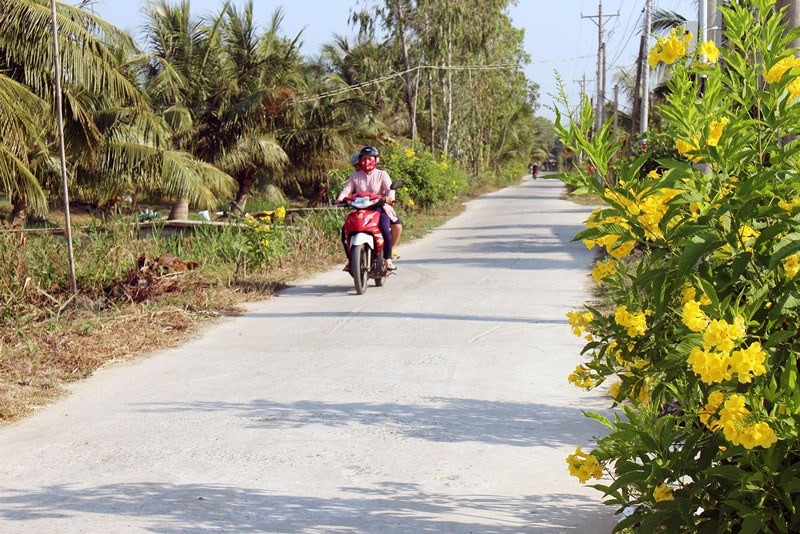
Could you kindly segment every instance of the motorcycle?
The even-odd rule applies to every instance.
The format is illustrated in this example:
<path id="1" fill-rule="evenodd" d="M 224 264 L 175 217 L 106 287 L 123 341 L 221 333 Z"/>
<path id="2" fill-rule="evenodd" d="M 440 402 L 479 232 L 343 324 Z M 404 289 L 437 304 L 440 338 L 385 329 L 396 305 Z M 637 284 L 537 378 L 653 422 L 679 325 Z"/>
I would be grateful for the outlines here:
<path id="1" fill-rule="evenodd" d="M 366 192 L 361 192 L 344 198 L 342 202 L 352 209 L 345 219 L 344 228 L 344 233 L 350 267 L 349 271 L 354 281 L 355 292 L 360 295 L 364 293 L 369 279 L 373 279 L 376 286 L 380 287 L 391 272 L 387 270 L 384 263 L 383 252 L 384 240 L 379 227 L 380 214 L 386 199 L 382 195 Z M 402 186 L 401 180 L 392 183 L 391 188 L 396 189 Z"/>

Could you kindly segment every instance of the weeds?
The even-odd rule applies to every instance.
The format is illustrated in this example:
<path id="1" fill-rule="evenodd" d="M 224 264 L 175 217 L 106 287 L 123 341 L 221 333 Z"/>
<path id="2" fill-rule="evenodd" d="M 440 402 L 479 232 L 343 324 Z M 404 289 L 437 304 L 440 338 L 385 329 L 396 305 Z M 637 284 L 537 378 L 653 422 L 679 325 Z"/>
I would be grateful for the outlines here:
<path id="1" fill-rule="evenodd" d="M 156 226 L 151 236 L 125 220 L 93 221 L 73 235 L 79 296 L 76 302 L 70 298 L 66 248 L 63 236 L 16 232 L 0 227 L 0 423 L 14 420 L 57 397 L 67 383 L 87 376 L 103 364 L 182 343 L 204 319 L 236 312 L 238 303 L 268 297 L 290 282 L 343 260 L 339 235 L 346 210 L 316 210 L 297 217 L 284 227 L 281 237 L 285 246 L 280 255 L 260 264 L 251 262 L 243 269 L 248 246 L 247 225 L 202 226 L 192 232 L 170 236 Z M 463 205 L 452 203 L 428 210 L 401 213 L 407 226 L 403 241 L 419 236 L 461 211 Z M 172 257 L 184 264 L 197 263 L 196 270 L 176 270 L 169 267 Z"/>

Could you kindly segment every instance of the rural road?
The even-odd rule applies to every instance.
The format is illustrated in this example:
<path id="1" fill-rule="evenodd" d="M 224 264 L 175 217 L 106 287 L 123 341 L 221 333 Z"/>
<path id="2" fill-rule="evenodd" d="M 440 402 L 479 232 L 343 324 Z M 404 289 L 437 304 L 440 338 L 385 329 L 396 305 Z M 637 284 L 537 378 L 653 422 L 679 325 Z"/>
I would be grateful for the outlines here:
<path id="1" fill-rule="evenodd" d="M 582 415 L 580 408 L 607 412 L 611 400 L 598 392 L 582 393 L 566 379 L 579 362 L 580 341 L 572 335 L 565 314 L 589 298 L 588 268 L 593 255 L 582 244 L 569 242 L 592 209 L 559 199 L 563 184 L 540 178 L 470 201 L 465 212 L 422 240 L 401 244 L 398 271 L 381 289 L 371 285 L 364 296 L 355 296 L 349 275 L 337 270 L 314 275 L 270 300 L 249 304 L 247 313 L 220 321 L 180 348 L 157 352 L 138 361 L 110 366 L 72 388 L 72 394 L 23 421 L 0 429 L 0 533 L 462 533 L 491 534 L 544 533 L 609 534 L 615 523 L 612 508 L 601 505 L 598 493 L 569 476 L 565 457 L 605 429 Z"/>

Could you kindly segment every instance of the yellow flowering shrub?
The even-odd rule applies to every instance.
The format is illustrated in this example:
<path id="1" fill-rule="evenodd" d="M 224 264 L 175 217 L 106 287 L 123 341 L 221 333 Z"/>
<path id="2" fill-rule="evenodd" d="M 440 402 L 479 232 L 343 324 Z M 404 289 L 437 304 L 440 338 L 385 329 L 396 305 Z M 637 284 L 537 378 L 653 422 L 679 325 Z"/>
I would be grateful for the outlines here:
<path id="1" fill-rule="evenodd" d="M 276 260 L 287 250 L 284 238 L 285 229 L 283 225 L 286 214 L 286 209 L 282 206 L 274 210 L 258 217 L 247 215 L 243 218 L 241 226 L 243 239 L 242 250 L 246 255 L 248 263 L 251 267 L 258 268 L 264 267 Z"/>
<path id="2" fill-rule="evenodd" d="M 662 130 L 679 155 L 651 160 L 647 150 L 616 164 L 610 176 L 610 163 L 622 144 L 614 140 L 609 122 L 590 135 L 592 108 L 586 100 L 578 110 L 557 111 L 556 129 L 562 142 L 594 169 L 591 175 L 581 168 L 558 176 L 580 192 L 603 198 L 603 205 L 592 213 L 575 238 L 612 256 L 621 248 L 614 270 L 595 265 L 592 275 L 602 283 L 607 302 L 600 309 L 585 307 L 592 320 L 571 320 L 577 335 L 587 340 L 582 352 L 584 360 L 570 382 L 587 390 L 608 383 L 618 415 L 613 421 L 592 412 L 587 415 L 607 426 L 607 433 L 595 439 L 592 455 L 612 482 L 595 485 L 608 502 L 621 510 L 632 505 L 637 511 L 619 523 L 615 532 L 638 524 L 636 532 L 800 532 L 800 509 L 796 502 L 800 472 L 800 388 L 798 368 L 800 317 L 800 155 L 789 135 L 800 136 L 800 64 L 772 0 L 733 0 L 722 7 L 725 46 L 704 43 L 692 50 L 682 30 L 673 31 L 650 51 L 649 62 L 670 64 L 664 104 L 657 108 Z M 569 455 L 570 471 L 586 483 L 592 476 L 579 456 Z"/>
<path id="3" fill-rule="evenodd" d="M 569 455 L 566 460 L 569 467 L 569 471 L 571 475 L 577 477 L 581 483 L 585 483 L 592 477 L 598 479 L 602 478 L 602 466 L 596 457 L 591 454 L 583 453 L 580 446 L 579 446 L 574 454 Z"/>

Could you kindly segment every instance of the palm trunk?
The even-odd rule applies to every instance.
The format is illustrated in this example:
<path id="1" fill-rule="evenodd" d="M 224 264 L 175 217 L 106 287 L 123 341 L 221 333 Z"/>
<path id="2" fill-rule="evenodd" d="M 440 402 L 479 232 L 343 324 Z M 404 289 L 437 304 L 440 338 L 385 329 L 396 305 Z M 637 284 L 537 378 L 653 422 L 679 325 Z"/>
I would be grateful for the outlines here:
<path id="1" fill-rule="evenodd" d="M 447 81 L 445 94 L 446 100 L 446 113 L 443 137 L 443 152 L 449 156 L 449 146 L 450 132 L 452 124 L 453 110 L 452 70 L 448 67 L 452 67 L 452 55 L 451 24 L 448 22 L 447 33 L 447 48 L 448 52 L 447 61 L 447 70 L 446 77 Z"/>
<path id="2" fill-rule="evenodd" d="M 428 70 L 429 105 L 430 129 L 430 149 L 433 154 L 435 151 L 436 145 L 435 141 L 436 137 L 435 118 L 434 107 L 433 75 L 432 70 Z"/>
<path id="3" fill-rule="evenodd" d="M 251 170 L 247 170 L 237 174 L 236 178 L 239 185 L 234 205 L 234 210 L 238 210 L 244 214 L 246 203 L 253 185 L 255 182 L 255 172 Z"/>
<path id="4" fill-rule="evenodd" d="M 188 220 L 189 202 L 187 198 L 180 198 L 176 199 L 172 207 L 169 215 L 168 220 Z"/>
<path id="5" fill-rule="evenodd" d="M 14 197 L 12 201 L 12 209 L 9 215 L 8 219 L 11 226 L 17 228 L 21 228 L 25 226 L 27 211 L 27 201 L 20 197 Z"/>
<path id="6" fill-rule="evenodd" d="M 416 137 L 416 111 L 412 91 L 411 76 L 409 71 L 410 65 L 407 45 L 405 36 L 404 17 L 402 7 L 399 0 L 395 0 L 394 3 L 397 15 L 399 37 L 402 51 L 405 73 L 404 77 L 406 94 L 406 101 L 408 109 L 410 124 L 411 136 L 412 144 Z"/>

